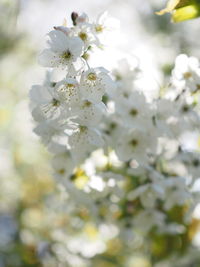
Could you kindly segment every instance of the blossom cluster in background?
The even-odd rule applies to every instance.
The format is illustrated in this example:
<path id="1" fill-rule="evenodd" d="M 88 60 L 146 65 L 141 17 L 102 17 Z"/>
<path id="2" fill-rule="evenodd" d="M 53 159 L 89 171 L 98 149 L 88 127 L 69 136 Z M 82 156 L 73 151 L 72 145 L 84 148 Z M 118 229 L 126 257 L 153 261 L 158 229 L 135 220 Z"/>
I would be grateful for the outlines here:
<path id="1" fill-rule="evenodd" d="M 140 250 L 146 250 L 146 258 L 141 259 L 141 266 L 175 266 L 188 266 L 199 261 L 195 240 L 196 236 L 194 213 L 198 213 L 199 194 L 198 189 L 200 168 L 199 141 L 200 116 L 199 112 L 200 66 L 198 59 L 182 54 L 177 57 L 169 79 L 169 84 L 160 89 L 156 97 L 148 95 L 138 85 L 143 74 L 139 64 L 133 64 L 133 58 L 121 59 L 114 69 L 107 70 L 103 66 L 93 67 L 90 63 L 96 52 L 106 46 L 107 37 L 115 28 L 113 21 L 106 13 L 101 14 L 96 21 L 91 22 L 85 13 L 81 15 L 72 12 L 72 26 L 56 26 L 48 35 L 48 47 L 39 54 L 39 63 L 48 69 L 44 83 L 32 87 L 30 94 L 32 115 L 36 123 L 34 131 L 53 155 L 52 164 L 56 184 L 62 192 L 63 201 L 61 205 L 56 205 L 56 199 L 52 200 L 54 208 L 63 214 L 67 223 L 60 226 L 53 231 L 51 243 L 46 243 L 41 249 L 43 266 L 54 266 L 52 254 L 56 255 L 62 266 L 103 266 L 104 262 L 110 261 L 111 266 L 135 266 L 130 254 L 140 258 Z M 89 232 L 90 239 L 83 231 Z M 194 256 L 190 259 L 189 254 Z"/>

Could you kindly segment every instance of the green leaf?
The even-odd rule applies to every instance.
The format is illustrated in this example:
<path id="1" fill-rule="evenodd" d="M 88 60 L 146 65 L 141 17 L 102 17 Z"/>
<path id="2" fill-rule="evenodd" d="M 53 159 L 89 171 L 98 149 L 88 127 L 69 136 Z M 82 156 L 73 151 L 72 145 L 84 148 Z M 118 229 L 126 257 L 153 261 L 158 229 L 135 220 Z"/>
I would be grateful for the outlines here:
<path id="1" fill-rule="evenodd" d="M 187 20 L 196 18 L 200 16 L 200 0 L 169 0 L 167 4 L 166 8 L 165 8 L 155 14 L 162 15 L 166 13 L 172 13 L 172 18 L 173 22 L 179 22 Z"/>
<path id="2" fill-rule="evenodd" d="M 179 8 L 174 11 L 172 15 L 172 18 L 173 22 L 181 22 L 187 20 L 193 19 L 199 17 L 200 15 L 200 4 L 196 5 L 190 5 L 185 7 Z"/>

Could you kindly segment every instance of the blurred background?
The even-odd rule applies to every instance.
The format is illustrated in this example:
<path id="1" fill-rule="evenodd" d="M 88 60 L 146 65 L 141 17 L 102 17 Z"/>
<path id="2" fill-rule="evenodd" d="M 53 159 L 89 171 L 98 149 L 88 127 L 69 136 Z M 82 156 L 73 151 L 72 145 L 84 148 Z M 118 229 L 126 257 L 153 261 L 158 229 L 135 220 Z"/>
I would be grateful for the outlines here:
<path id="1" fill-rule="evenodd" d="M 123 264 L 123 249 L 119 239 L 114 247 L 112 243 L 107 244 L 107 249 L 111 251 L 111 255 L 117 256 L 120 260 L 116 262 L 111 258 L 95 258 L 91 266 L 85 258 L 83 262 L 74 256 L 68 255 L 61 244 L 63 240 L 59 229 L 66 227 L 68 219 L 64 211 L 63 200 L 64 196 L 54 183 L 49 162 L 50 156 L 38 139 L 32 131 L 34 125 L 30 114 L 28 94 L 30 88 L 33 84 L 40 83 L 44 77 L 45 70 L 37 64 L 37 55 L 44 47 L 46 35 L 55 25 L 61 25 L 65 17 L 70 24 L 70 15 L 73 10 L 79 13 L 86 12 L 91 19 L 95 19 L 100 13 L 106 10 L 121 22 L 120 39 L 114 39 L 104 56 L 98 58 L 98 64 L 110 68 L 114 67 L 121 55 L 131 54 L 139 60 L 144 79 L 140 86 L 151 94 L 156 95 L 159 89 L 166 85 L 176 56 L 180 53 L 185 53 L 199 57 L 200 52 L 199 48 L 200 38 L 196 38 L 199 34 L 199 19 L 176 24 L 170 23 L 170 15 L 158 16 L 154 13 L 166 6 L 166 1 L 150 0 L 146 1 L 132 0 L 98 0 L 94 1 L 82 0 L 0 0 L 0 136 L 0 267 L 29 267 L 50 266 L 110 267 L 114 266 L 145 267 L 154 266 L 145 254 L 140 254 Z M 88 244 L 88 250 L 102 250 L 102 243 L 92 223 L 88 222 L 83 238 L 85 240 L 90 240 L 91 249 Z M 67 254 L 70 259 L 71 263 L 66 263 L 65 258 Z M 116 51 L 121 51 L 117 55 Z M 109 230 L 104 229 L 104 233 Z"/>

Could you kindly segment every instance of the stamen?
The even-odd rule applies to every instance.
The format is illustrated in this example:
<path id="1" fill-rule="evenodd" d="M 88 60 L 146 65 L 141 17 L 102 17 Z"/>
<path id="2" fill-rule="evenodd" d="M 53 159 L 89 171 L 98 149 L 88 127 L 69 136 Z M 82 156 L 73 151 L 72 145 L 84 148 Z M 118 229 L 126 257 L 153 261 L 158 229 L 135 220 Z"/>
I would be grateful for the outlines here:
<path id="1" fill-rule="evenodd" d="M 185 79 L 189 79 L 192 75 L 191 72 L 185 72 L 183 75 Z"/>
<path id="2" fill-rule="evenodd" d="M 88 101 L 85 101 L 83 107 L 90 107 L 92 103 Z"/>
<path id="3" fill-rule="evenodd" d="M 86 41 L 87 39 L 87 34 L 85 32 L 81 32 L 80 31 L 79 36 L 83 41 Z"/>
<path id="4" fill-rule="evenodd" d="M 70 51 L 68 50 L 62 54 L 62 58 L 66 60 L 67 60 L 71 59 L 72 55 Z"/>
<path id="5" fill-rule="evenodd" d="M 97 77 L 96 74 L 92 72 L 90 73 L 89 73 L 87 77 L 89 79 L 87 80 L 94 81 L 98 78 Z"/>
<path id="6" fill-rule="evenodd" d="M 54 98 L 52 100 L 52 106 L 57 107 L 60 105 L 60 101 Z"/>
<path id="7" fill-rule="evenodd" d="M 95 30 L 97 33 L 101 33 L 103 30 L 104 29 L 102 25 L 98 24 L 100 25 L 97 25 L 95 26 Z"/>

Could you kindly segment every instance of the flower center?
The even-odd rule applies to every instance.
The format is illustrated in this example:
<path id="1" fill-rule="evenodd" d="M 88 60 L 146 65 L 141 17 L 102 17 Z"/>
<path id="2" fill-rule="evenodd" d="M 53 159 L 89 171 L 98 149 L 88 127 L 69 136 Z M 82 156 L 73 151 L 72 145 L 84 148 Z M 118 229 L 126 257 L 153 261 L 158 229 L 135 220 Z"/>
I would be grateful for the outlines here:
<path id="1" fill-rule="evenodd" d="M 85 126 L 80 125 L 79 127 L 80 133 L 82 133 L 86 131 L 87 129 L 87 127 Z"/>
<path id="2" fill-rule="evenodd" d="M 81 32 L 80 31 L 79 36 L 83 41 L 86 41 L 87 39 L 87 34 L 85 32 Z"/>
<path id="3" fill-rule="evenodd" d="M 60 105 L 60 101 L 54 98 L 53 100 L 52 98 L 52 104 L 55 108 L 56 107 Z"/>
<path id="4" fill-rule="evenodd" d="M 200 161 L 198 159 L 194 159 L 192 163 L 194 167 L 198 167 L 200 165 Z"/>
<path id="5" fill-rule="evenodd" d="M 67 51 L 63 53 L 62 58 L 66 59 L 64 60 L 69 60 L 72 56 L 71 52 L 68 50 Z"/>
<path id="6" fill-rule="evenodd" d="M 65 169 L 63 168 L 61 169 L 60 170 L 59 168 L 58 173 L 62 175 L 65 173 Z"/>
<path id="7" fill-rule="evenodd" d="M 92 72 L 90 73 L 89 73 L 87 77 L 89 79 L 87 80 L 94 81 L 98 78 L 97 77 L 96 74 Z"/>
<path id="8" fill-rule="evenodd" d="M 85 101 L 83 105 L 83 107 L 89 107 L 93 104 L 91 102 L 87 101 Z"/>
<path id="9" fill-rule="evenodd" d="M 56 82 L 51 82 L 50 86 L 53 87 L 57 86 L 56 85 Z"/>
<path id="10" fill-rule="evenodd" d="M 68 88 L 74 88 L 75 86 L 75 85 L 71 83 L 67 83 L 66 86 Z"/>
<path id="11" fill-rule="evenodd" d="M 183 75 L 185 79 L 189 79 L 192 75 L 191 72 L 185 72 Z"/>
<path id="12" fill-rule="evenodd" d="M 182 107 L 182 112 L 187 113 L 189 110 L 190 109 L 189 106 L 185 105 Z"/>
<path id="13" fill-rule="evenodd" d="M 103 26 L 99 24 L 95 26 L 95 30 L 97 33 L 101 33 L 103 30 Z"/>
<path id="14" fill-rule="evenodd" d="M 132 116 L 136 116 L 138 114 L 138 110 L 133 108 L 133 109 L 130 110 L 129 114 Z"/>
<path id="15" fill-rule="evenodd" d="M 130 144 L 134 147 L 136 147 L 138 144 L 138 140 L 134 139 L 133 138 L 130 142 Z"/>
<path id="16" fill-rule="evenodd" d="M 113 121 L 110 125 L 111 130 L 112 129 L 115 129 L 117 126 L 118 125 L 114 122 Z"/>

